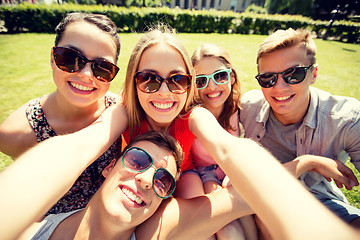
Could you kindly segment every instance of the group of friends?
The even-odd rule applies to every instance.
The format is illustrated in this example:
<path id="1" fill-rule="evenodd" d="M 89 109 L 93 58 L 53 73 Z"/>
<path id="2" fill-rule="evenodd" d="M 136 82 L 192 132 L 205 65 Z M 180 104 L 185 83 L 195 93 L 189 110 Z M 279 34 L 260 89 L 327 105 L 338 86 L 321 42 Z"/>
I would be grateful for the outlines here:
<path id="1" fill-rule="evenodd" d="M 190 57 L 182 43 L 168 26 L 160 23 L 146 32 L 136 44 L 129 59 L 123 89 L 120 95 L 108 92 L 111 82 L 119 71 L 117 64 L 121 46 L 116 26 L 107 16 L 99 14 L 69 13 L 56 28 L 55 46 L 51 50 L 51 65 L 56 91 L 30 101 L 12 113 L 0 126 L 0 150 L 15 160 L 0 175 L 0 231 L 3 239 L 188 239 L 357 239 L 360 235 L 360 210 L 351 206 L 339 188 L 344 186 L 349 190 L 359 184 L 353 172 L 345 164 L 349 157 L 356 169 L 360 169 L 360 102 L 354 98 L 335 96 L 311 86 L 317 78 L 316 47 L 309 31 L 289 29 L 276 31 L 261 43 L 257 58 L 258 73 L 255 77 L 262 89 L 241 93 L 240 80 L 228 52 L 217 44 L 203 43 Z"/>

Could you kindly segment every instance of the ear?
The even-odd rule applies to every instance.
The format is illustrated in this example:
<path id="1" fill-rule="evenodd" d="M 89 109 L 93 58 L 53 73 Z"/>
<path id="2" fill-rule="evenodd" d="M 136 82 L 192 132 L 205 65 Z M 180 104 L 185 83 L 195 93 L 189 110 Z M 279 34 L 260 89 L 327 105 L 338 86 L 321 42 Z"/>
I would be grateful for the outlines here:
<path id="1" fill-rule="evenodd" d="M 311 84 L 314 84 L 316 80 L 317 76 L 318 69 L 318 65 L 316 63 L 314 67 L 314 68 L 311 74 L 312 74 Z"/>
<path id="2" fill-rule="evenodd" d="M 104 169 L 102 172 L 102 174 L 106 179 L 107 177 L 111 171 L 114 167 L 116 163 L 116 161 L 114 158 Z"/>

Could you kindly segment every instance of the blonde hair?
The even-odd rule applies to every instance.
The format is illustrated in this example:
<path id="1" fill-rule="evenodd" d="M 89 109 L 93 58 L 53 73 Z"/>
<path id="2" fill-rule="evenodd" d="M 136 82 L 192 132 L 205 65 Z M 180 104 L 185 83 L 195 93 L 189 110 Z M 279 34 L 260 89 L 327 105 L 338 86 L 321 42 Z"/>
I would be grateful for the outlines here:
<path id="1" fill-rule="evenodd" d="M 306 54 L 311 64 L 317 63 L 315 58 L 316 50 L 316 46 L 314 41 L 311 36 L 311 34 L 308 30 L 302 29 L 295 30 L 290 28 L 286 30 L 278 30 L 265 39 L 260 45 L 257 58 L 257 63 L 259 63 L 259 59 L 266 54 L 279 50 L 288 48 L 299 45 L 303 46 L 306 50 Z"/>
<path id="2" fill-rule="evenodd" d="M 130 139 L 132 138 L 132 134 L 135 127 L 139 127 L 146 116 L 144 111 L 141 106 L 137 96 L 137 91 L 134 77 L 138 69 L 139 62 L 144 51 L 149 48 L 158 44 L 166 44 L 172 47 L 181 54 L 187 69 L 187 73 L 192 76 L 191 83 L 187 91 L 187 98 L 182 113 L 186 113 L 196 101 L 195 100 L 195 74 L 188 53 L 183 45 L 175 36 L 175 31 L 165 24 L 158 24 L 143 35 L 134 48 L 129 60 L 125 81 L 122 94 L 123 101 L 128 113 L 130 132 Z"/>
<path id="3" fill-rule="evenodd" d="M 227 130 L 231 129 L 234 130 L 230 123 L 230 118 L 240 107 L 241 89 L 241 85 L 238 76 L 234 67 L 232 63 L 230 54 L 226 50 L 219 46 L 215 44 L 205 43 L 207 44 L 203 44 L 195 50 L 191 58 L 194 67 L 204 58 L 213 58 L 217 59 L 223 63 L 227 68 L 231 68 L 234 76 L 235 80 L 234 84 L 232 84 L 232 88 L 229 96 L 225 102 L 224 107 L 218 119 L 218 121 L 223 128 Z"/>

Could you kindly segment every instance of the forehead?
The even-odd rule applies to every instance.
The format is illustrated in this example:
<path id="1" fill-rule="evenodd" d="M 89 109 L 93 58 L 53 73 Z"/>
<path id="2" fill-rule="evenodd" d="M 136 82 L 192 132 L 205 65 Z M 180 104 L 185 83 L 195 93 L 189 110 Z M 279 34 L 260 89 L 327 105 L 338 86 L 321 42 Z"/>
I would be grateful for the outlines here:
<path id="1" fill-rule="evenodd" d="M 166 169 L 170 172 L 175 176 L 176 172 L 176 164 L 175 159 L 171 152 L 152 143 L 147 141 L 142 141 L 134 144 L 133 147 L 138 147 L 146 151 L 152 158 L 156 167 L 161 167 Z"/>
<path id="2" fill-rule="evenodd" d="M 138 71 L 148 70 L 152 70 L 166 76 L 171 72 L 186 72 L 186 65 L 182 55 L 178 50 L 166 43 L 159 43 L 144 50 L 141 56 L 138 67 Z"/>
<path id="3" fill-rule="evenodd" d="M 197 75 L 204 74 L 210 74 L 218 70 L 226 69 L 226 67 L 224 63 L 219 59 L 215 57 L 207 57 L 203 58 L 198 62 L 194 68 L 196 72 Z"/>
<path id="4" fill-rule="evenodd" d="M 308 65 L 309 61 L 306 56 L 306 50 L 302 45 L 298 45 L 292 47 L 278 50 L 264 55 L 259 59 L 258 68 L 259 73 L 270 72 L 279 72 L 283 71 L 288 68 L 299 65 Z"/>
<path id="5" fill-rule="evenodd" d="M 71 46 L 75 47 L 84 53 L 88 58 L 92 58 L 101 57 L 106 59 L 110 58 L 111 60 L 115 58 L 116 54 L 116 45 L 114 41 L 110 35 L 97 27 L 96 25 L 83 21 L 74 22 L 67 25 L 62 37 L 57 46 Z"/>

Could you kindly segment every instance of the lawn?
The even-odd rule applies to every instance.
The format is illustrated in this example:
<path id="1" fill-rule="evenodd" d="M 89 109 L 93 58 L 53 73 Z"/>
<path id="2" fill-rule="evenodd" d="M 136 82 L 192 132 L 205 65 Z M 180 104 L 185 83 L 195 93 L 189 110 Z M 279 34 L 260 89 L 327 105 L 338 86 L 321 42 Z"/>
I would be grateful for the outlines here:
<path id="1" fill-rule="evenodd" d="M 52 80 L 50 63 L 50 50 L 53 45 L 55 34 L 24 34 L 8 35 L 0 35 L 0 73 L 2 77 L 0 81 L 0 123 L 4 120 L 10 113 L 29 100 L 55 90 L 55 86 Z M 319 66 L 318 78 L 314 86 L 330 92 L 334 94 L 350 96 L 360 99 L 360 89 L 359 85 L 360 79 L 360 45 L 349 44 L 331 41 L 325 41 L 316 39 L 316 43 L 318 48 L 317 59 Z M 259 88 L 254 77 L 256 73 L 256 55 L 259 44 L 266 36 L 248 35 L 195 34 L 178 34 L 190 54 L 202 43 L 207 42 L 220 44 L 232 54 L 232 58 L 237 71 L 241 78 L 244 92 L 255 88 Z M 120 34 L 122 47 L 118 64 L 120 71 L 118 75 L 112 83 L 110 90 L 116 93 L 120 91 L 125 76 L 127 63 L 132 49 L 139 38 L 141 34 Z M 351 191 L 344 191 L 353 205 L 360 207 L 359 186 Z M 13 160 L 0 152 L 0 171 Z M 355 169 L 359 181 L 360 176 Z"/>

